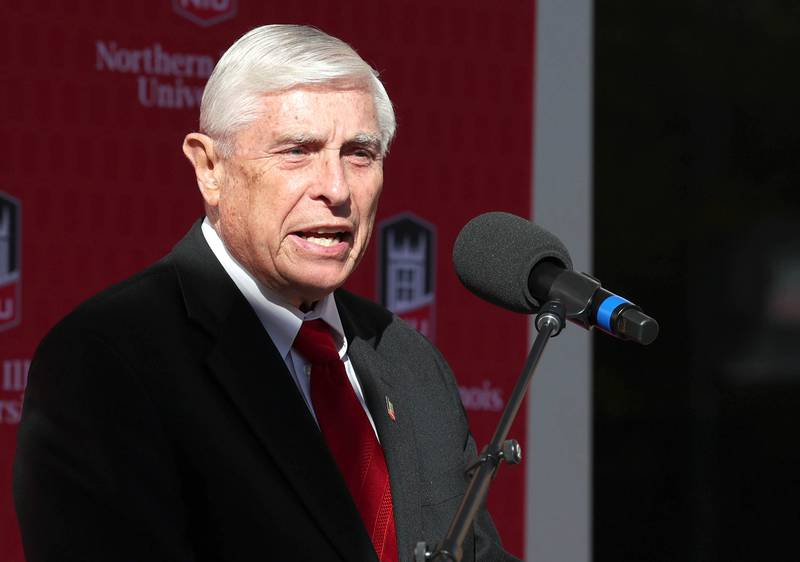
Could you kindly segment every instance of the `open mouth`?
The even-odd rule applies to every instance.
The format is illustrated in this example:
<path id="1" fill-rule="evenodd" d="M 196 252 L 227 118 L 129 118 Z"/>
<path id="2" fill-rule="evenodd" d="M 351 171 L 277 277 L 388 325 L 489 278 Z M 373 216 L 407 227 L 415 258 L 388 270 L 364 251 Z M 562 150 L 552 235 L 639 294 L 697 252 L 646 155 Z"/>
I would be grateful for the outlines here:
<path id="1" fill-rule="evenodd" d="M 341 231 L 336 232 L 297 232 L 296 235 L 311 243 L 325 247 L 329 247 L 342 242 L 348 242 L 351 236 L 349 232 Z"/>

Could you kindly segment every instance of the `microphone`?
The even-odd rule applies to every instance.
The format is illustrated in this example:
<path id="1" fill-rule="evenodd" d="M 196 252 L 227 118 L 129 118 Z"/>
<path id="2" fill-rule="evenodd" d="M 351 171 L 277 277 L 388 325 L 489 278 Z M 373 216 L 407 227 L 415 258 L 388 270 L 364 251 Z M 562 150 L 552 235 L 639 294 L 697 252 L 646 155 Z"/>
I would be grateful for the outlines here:
<path id="1" fill-rule="evenodd" d="M 567 249 L 557 237 L 526 219 L 505 212 L 490 212 L 475 217 L 465 225 L 457 237 L 453 251 L 453 262 L 458 277 L 467 289 L 487 301 L 512 311 L 530 314 L 536 313 L 546 301 L 559 301 L 565 308 L 567 318 L 587 329 L 596 327 L 616 337 L 646 345 L 654 341 L 658 334 L 659 326 L 655 319 L 648 316 L 635 304 L 602 288 L 600 282 L 587 274 L 575 272 Z"/>

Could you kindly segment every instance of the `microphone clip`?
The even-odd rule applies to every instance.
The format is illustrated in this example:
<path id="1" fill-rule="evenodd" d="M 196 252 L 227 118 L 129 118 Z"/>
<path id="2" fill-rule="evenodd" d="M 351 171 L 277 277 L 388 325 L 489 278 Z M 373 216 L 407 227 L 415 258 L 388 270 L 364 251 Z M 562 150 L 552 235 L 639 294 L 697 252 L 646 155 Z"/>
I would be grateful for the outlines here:
<path id="1" fill-rule="evenodd" d="M 537 331 L 541 332 L 544 329 L 552 327 L 551 333 L 551 337 L 557 336 L 565 326 L 565 320 L 567 316 L 565 304 L 558 300 L 549 300 L 540 307 L 536 315 L 535 324 Z"/>

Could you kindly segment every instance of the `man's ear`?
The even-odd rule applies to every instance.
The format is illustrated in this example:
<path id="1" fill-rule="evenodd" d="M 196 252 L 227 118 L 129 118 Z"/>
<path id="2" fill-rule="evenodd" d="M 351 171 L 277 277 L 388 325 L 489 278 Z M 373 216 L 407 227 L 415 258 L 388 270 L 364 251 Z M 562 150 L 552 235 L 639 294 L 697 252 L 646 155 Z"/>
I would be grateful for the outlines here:
<path id="1" fill-rule="evenodd" d="M 182 147 L 184 153 L 193 166 L 196 174 L 198 186 L 207 205 L 213 207 L 218 206 L 219 196 L 219 185 L 222 179 L 222 171 L 221 160 L 215 150 L 214 141 L 205 134 L 193 132 L 186 135 Z"/>

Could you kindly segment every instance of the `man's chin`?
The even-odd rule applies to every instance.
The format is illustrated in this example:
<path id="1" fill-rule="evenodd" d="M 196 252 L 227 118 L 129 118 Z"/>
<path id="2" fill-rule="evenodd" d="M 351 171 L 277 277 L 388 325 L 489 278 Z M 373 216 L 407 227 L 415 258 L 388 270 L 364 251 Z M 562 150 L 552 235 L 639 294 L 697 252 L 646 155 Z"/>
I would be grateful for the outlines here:
<path id="1" fill-rule="evenodd" d="M 290 302 L 301 309 L 304 308 L 297 303 L 302 303 L 307 305 L 318 301 L 330 294 L 344 284 L 349 275 L 341 275 L 321 277 L 315 277 L 305 274 L 302 278 L 296 279 L 290 283 L 292 297 Z"/>

